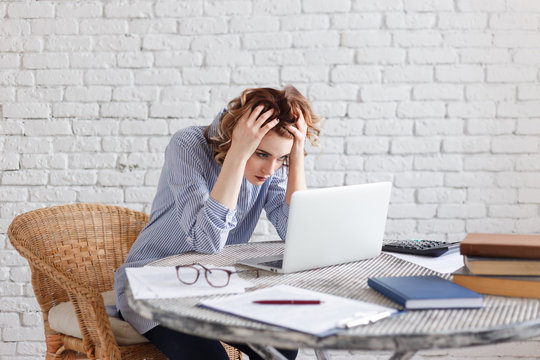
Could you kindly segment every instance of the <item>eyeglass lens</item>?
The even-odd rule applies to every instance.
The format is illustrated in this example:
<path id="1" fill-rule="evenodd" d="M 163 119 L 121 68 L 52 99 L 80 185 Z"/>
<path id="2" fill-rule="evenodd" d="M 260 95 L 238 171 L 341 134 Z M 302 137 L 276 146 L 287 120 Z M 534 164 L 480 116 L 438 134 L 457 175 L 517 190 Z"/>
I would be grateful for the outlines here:
<path id="1" fill-rule="evenodd" d="M 215 287 L 223 287 L 227 285 L 228 285 L 230 277 L 230 273 L 223 269 L 219 269 L 213 268 L 211 269 L 207 269 L 205 272 L 205 277 L 209 284 Z"/>

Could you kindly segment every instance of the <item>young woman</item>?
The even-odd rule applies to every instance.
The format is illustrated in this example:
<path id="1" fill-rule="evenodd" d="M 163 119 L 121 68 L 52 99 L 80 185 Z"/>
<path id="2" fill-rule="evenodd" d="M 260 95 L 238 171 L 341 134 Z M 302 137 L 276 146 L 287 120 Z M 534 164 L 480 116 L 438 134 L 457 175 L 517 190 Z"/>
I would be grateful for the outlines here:
<path id="1" fill-rule="evenodd" d="M 125 268 L 142 266 L 158 259 L 185 252 L 218 253 L 226 245 L 248 243 L 263 209 L 281 238 L 285 237 L 290 199 L 294 192 L 306 188 L 304 168 L 304 146 L 306 138 L 313 143 L 317 143 L 319 117 L 313 114 L 308 101 L 295 87 L 288 86 L 281 90 L 267 88 L 247 89 L 237 98 L 233 99 L 208 127 L 191 127 L 178 131 L 172 138 L 165 152 L 165 159 L 149 221 L 134 243 L 125 262 L 115 274 L 116 301 L 120 315 L 159 348 L 170 359 L 229 359 L 219 341 L 206 339 L 174 331 L 139 316 L 128 306 L 124 294 L 126 281 Z M 248 346 L 233 344 L 253 359 L 260 359 Z M 297 351 L 281 350 L 288 359 L 295 359 Z"/>

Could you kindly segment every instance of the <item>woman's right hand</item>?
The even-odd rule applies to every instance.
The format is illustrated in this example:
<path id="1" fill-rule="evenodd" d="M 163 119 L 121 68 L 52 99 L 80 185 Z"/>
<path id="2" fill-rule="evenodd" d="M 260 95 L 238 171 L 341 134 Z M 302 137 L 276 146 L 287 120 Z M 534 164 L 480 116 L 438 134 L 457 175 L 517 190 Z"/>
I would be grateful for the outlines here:
<path id="1" fill-rule="evenodd" d="M 272 115 L 274 111 L 271 109 L 261 114 L 261 113 L 265 106 L 259 105 L 252 110 L 251 112 L 247 113 L 239 119 L 233 131 L 232 138 L 232 143 L 227 155 L 239 156 L 243 160 L 247 160 L 255 152 L 266 133 L 278 124 L 279 120 L 275 119 L 262 126 Z"/>

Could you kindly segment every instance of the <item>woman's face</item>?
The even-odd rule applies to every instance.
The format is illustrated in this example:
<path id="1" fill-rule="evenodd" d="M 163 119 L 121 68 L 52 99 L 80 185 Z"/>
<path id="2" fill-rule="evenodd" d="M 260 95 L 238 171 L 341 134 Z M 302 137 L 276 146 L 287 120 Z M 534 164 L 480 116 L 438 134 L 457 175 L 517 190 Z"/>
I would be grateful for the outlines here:
<path id="1" fill-rule="evenodd" d="M 252 185 L 261 185 L 276 171 L 286 162 L 291 151 L 294 139 L 278 135 L 276 131 L 269 131 L 262 139 L 257 149 L 248 160 L 245 169 L 244 176 Z"/>

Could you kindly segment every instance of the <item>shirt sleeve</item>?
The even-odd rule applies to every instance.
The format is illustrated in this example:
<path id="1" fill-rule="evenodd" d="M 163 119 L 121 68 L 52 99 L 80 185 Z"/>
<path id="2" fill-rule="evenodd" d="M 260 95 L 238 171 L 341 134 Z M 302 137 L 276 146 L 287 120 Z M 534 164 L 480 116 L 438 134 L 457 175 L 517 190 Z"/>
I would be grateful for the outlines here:
<path id="1" fill-rule="evenodd" d="M 234 210 L 229 209 L 217 201 L 210 197 L 210 191 L 207 180 L 204 175 L 208 172 L 211 159 L 209 159 L 204 149 L 200 146 L 200 142 L 192 142 L 182 138 L 175 137 L 168 146 L 165 155 L 165 160 L 167 183 L 174 199 L 175 215 L 179 225 L 188 236 L 187 241 L 194 251 L 205 253 L 217 253 L 223 248 L 227 240 L 229 232 L 236 226 L 237 222 Z"/>
<path id="2" fill-rule="evenodd" d="M 267 195 L 267 200 L 264 206 L 265 211 L 270 222 L 272 223 L 281 239 L 285 240 L 287 229 L 289 211 L 289 207 L 285 200 L 285 196 L 287 185 L 287 175 L 284 167 L 283 167 L 271 177 Z"/>

